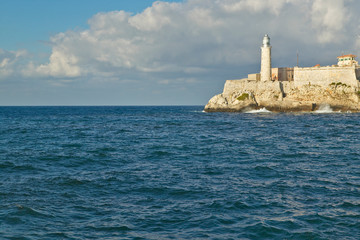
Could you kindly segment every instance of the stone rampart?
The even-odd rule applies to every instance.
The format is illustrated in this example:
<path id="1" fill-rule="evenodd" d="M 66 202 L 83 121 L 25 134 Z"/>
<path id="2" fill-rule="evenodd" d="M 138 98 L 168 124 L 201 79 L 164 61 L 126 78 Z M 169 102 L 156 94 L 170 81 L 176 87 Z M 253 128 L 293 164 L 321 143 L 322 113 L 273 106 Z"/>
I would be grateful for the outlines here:
<path id="1" fill-rule="evenodd" d="M 246 79 L 242 79 L 238 80 L 227 80 L 224 86 L 223 95 L 225 96 L 229 96 L 235 92 L 252 92 L 250 93 L 259 92 L 282 92 L 282 89 L 281 82 L 277 81 L 268 81 L 264 82 L 254 81 Z"/>
<path id="2" fill-rule="evenodd" d="M 254 73 L 256 74 L 248 74 L 248 80 L 259 81 L 260 81 L 260 74 L 258 73 Z"/>
<path id="3" fill-rule="evenodd" d="M 355 71 L 356 77 L 359 81 L 360 79 L 360 67 L 359 67 L 358 68 L 357 67 Z"/>
<path id="4" fill-rule="evenodd" d="M 357 78 L 357 74 L 358 70 L 355 66 L 349 67 L 333 67 L 328 66 L 326 67 L 316 67 L 304 68 L 294 67 L 294 83 L 295 87 L 300 87 L 304 85 L 317 85 L 327 87 L 331 84 L 340 82 L 347 85 L 355 88 L 359 88 L 359 81 Z"/>

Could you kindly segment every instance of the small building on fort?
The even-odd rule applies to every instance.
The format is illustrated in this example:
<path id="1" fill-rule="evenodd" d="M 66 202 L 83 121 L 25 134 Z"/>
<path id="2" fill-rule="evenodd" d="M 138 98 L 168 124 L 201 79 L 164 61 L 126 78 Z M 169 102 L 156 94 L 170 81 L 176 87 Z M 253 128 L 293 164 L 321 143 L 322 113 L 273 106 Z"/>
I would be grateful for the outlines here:
<path id="1" fill-rule="evenodd" d="M 358 62 L 355 60 L 356 56 L 351 54 L 347 54 L 349 55 L 345 55 L 337 57 L 338 59 L 338 64 L 336 64 L 340 67 L 349 66 L 358 66 Z"/>

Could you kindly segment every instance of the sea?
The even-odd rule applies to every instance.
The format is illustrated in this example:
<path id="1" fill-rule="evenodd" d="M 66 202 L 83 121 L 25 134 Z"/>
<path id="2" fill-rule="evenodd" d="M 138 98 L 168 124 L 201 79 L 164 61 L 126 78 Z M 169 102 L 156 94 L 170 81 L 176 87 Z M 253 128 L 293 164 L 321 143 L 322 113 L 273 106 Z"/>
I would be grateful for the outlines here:
<path id="1" fill-rule="evenodd" d="M 360 239 L 360 114 L 335 112 L 328 108 L 313 113 L 272 113 L 265 109 L 244 113 L 205 113 L 202 106 L 99 106 L 95 107 L 0 107 L 0 239 L 184 239 L 338 239 L 345 240 Z"/>

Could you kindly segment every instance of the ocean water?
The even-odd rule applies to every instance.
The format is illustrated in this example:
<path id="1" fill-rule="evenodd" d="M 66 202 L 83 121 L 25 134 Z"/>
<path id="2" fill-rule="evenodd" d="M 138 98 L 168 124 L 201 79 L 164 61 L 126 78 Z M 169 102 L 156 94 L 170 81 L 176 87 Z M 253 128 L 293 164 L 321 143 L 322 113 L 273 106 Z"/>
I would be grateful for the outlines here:
<path id="1" fill-rule="evenodd" d="M 0 239 L 360 239 L 360 113 L 331 113 L 281 114 L 268 112 L 264 110 L 250 113 L 204 113 L 201 106 L 188 107 L 0 107 Z"/>

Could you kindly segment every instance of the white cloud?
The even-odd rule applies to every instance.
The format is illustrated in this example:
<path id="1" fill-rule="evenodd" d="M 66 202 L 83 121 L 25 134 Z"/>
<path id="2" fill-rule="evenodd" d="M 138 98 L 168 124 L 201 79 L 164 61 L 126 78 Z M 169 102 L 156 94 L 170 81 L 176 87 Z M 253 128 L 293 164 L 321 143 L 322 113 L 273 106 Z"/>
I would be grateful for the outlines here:
<path id="1" fill-rule="evenodd" d="M 343 38 L 340 33 L 351 16 L 350 17 L 350 13 L 344 4 L 346 0 L 316 0 L 313 2 L 311 14 L 313 26 L 318 32 L 318 40 L 321 42 L 329 42 L 338 41 Z"/>
<path id="2" fill-rule="evenodd" d="M 241 45 L 240 39 L 242 35 L 241 31 L 237 32 L 233 28 L 241 18 L 236 17 L 227 18 L 227 12 L 222 10 L 228 1 L 220 2 L 192 0 L 182 3 L 155 2 L 152 7 L 147 8 L 143 12 L 133 16 L 122 11 L 117 11 L 106 13 L 99 13 L 89 20 L 90 29 L 85 31 L 61 33 L 51 39 L 54 46 L 48 63 L 36 68 L 36 73 L 56 77 L 77 77 L 81 75 L 99 75 L 110 72 L 117 76 L 127 70 L 150 73 L 168 72 L 189 73 L 196 69 L 200 72 L 219 64 L 231 63 L 231 61 L 241 61 L 239 53 Z M 254 8 L 250 1 L 245 1 L 249 8 Z M 227 42 L 226 38 L 232 38 L 231 42 Z M 239 42 L 232 42 L 235 38 Z"/>
<path id="3" fill-rule="evenodd" d="M 50 57 L 50 63 L 46 65 L 40 65 L 40 66 L 36 68 L 36 72 L 40 74 L 41 75 L 57 77 L 77 77 L 81 76 L 81 71 L 79 66 L 77 66 L 78 60 L 77 56 L 71 53 L 65 52 L 67 51 L 62 51 L 62 49 L 54 48 L 52 53 Z"/>
<path id="4" fill-rule="evenodd" d="M 28 56 L 28 52 L 26 50 L 12 51 L 8 51 L 1 49 L 0 50 L 0 79 L 2 79 L 6 78 L 10 76 L 17 75 L 21 70 L 22 60 Z"/>
<path id="5" fill-rule="evenodd" d="M 101 79 L 156 79 L 155 82 L 164 84 L 185 75 L 190 79 L 199 74 L 204 78 L 219 71 L 227 71 L 231 67 L 232 71 L 236 71 L 236 66 L 255 64 L 259 61 L 259 47 L 263 34 L 269 33 L 277 49 L 273 55 L 286 55 L 285 51 L 292 51 L 300 45 L 310 48 L 318 48 L 317 44 L 332 43 L 340 39 L 345 43 L 351 42 L 351 38 L 358 35 L 347 24 L 352 16 L 351 1 L 342 0 L 190 0 L 179 3 L 156 2 L 150 7 L 135 15 L 122 11 L 99 13 L 88 20 L 89 29 L 80 31 L 70 31 L 57 34 L 51 38 L 52 52 L 47 63 L 40 64 L 30 63 L 20 71 L 25 77 L 76 78 L 83 77 Z M 20 58 L 16 52 L 0 52 L 0 77 L 8 76 L 14 73 Z M 342 38 L 337 37 L 347 31 Z"/>
<path id="6" fill-rule="evenodd" d="M 267 11 L 269 11 L 277 15 L 278 15 L 285 4 L 295 2 L 298 0 L 241 0 L 243 1 L 235 0 L 217 0 L 218 4 L 225 10 L 228 12 L 234 12 L 249 11 L 255 13 Z"/>
<path id="7" fill-rule="evenodd" d="M 172 21 L 172 14 L 180 10 L 181 4 L 175 3 L 155 2 L 152 7 L 147 8 L 141 13 L 129 18 L 129 24 L 137 29 L 141 31 L 158 31 L 167 25 L 171 25 Z"/>

